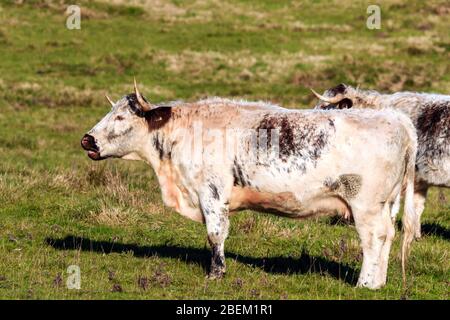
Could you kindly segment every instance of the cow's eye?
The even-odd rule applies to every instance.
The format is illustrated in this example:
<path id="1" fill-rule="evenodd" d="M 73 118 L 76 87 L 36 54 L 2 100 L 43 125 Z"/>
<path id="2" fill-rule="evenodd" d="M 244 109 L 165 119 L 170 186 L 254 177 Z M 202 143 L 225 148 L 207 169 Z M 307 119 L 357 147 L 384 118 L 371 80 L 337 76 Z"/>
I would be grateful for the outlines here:
<path id="1" fill-rule="evenodd" d="M 121 116 L 119 115 L 117 116 L 116 116 L 115 120 L 121 121 L 125 119 Z"/>

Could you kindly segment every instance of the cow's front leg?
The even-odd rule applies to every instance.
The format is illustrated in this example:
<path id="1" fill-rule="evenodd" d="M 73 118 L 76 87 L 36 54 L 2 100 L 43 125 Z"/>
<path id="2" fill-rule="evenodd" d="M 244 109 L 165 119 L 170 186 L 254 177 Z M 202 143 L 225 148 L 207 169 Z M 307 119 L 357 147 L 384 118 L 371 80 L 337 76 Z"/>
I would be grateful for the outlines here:
<path id="1" fill-rule="evenodd" d="M 201 207 L 207 230 L 208 240 L 212 249 L 212 255 L 210 271 L 207 278 L 214 279 L 222 278 L 226 270 L 224 248 L 224 242 L 228 235 L 229 225 L 228 212 L 228 205 L 223 201 L 219 190 L 214 186 L 207 189 L 210 189 L 201 195 Z"/>

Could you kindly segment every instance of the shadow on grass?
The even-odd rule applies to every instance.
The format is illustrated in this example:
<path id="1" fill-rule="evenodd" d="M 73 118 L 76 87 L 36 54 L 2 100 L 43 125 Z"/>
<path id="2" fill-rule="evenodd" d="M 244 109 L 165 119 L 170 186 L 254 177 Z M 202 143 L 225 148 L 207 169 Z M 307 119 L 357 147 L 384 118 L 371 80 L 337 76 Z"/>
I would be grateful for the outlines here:
<path id="1" fill-rule="evenodd" d="M 61 239 L 48 238 L 45 240 L 48 245 L 59 250 L 79 250 L 84 251 L 99 252 L 107 254 L 112 253 L 116 253 L 133 252 L 134 256 L 141 257 L 149 257 L 153 256 L 164 257 L 183 260 L 189 263 L 195 263 L 199 265 L 207 272 L 210 264 L 210 251 L 205 249 L 167 245 L 142 246 L 135 244 L 128 244 L 106 241 L 100 241 L 74 236 L 68 236 Z M 316 273 L 324 275 L 330 275 L 351 285 L 355 285 L 357 280 L 357 271 L 351 267 L 342 263 L 331 261 L 321 257 L 314 257 L 303 251 L 299 258 L 291 257 L 271 257 L 265 258 L 245 256 L 228 252 L 225 253 L 226 257 L 248 265 L 260 268 L 266 272 L 275 274 L 310 273 Z"/>
<path id="2" fill-rule="evenodd" d="M 421 229 L 423 234 L 426 235 L 435 235 L 447 240 L 450 240 L 450 230 L 436 223 L 426 223 L 421 225 Z"/>
<path id="3" fill-rule="evenodd" d="M 352 217 L 349 219 L 345 219 L 344 217 L 335 215 L 337 216 L 332 216 L 328 218 L 328 224 L 332 225 L 336 225 L 345 226 L 354 225 L 354 221 Z"/>
<path id="4" fill-rule="evenodd" d="M 427 236 L 435 236 L 440 237 L 446 240 L 450 240 L 450 230 L 436 223 L 424 223 L 422 224 L 421 225 L 421 229 L 422 237 Z M 402 228 L 402 222 L 398 220 L 397 225 L 398 229 L 401 230 Z"/>
<path id="5" fill-rule="evenodd" d="M 422 237 L 427 236 L 435 236 L 440 237 L 446 240 L 450 240 L 450 230 L 436 223 L 422 223 L 421 226 Z M 332 217 L 328 220 L 328 224 L 342 226 L 346 226 L 354 224 L 354 222 L 345 219 L 341 217 L 335 216 L 337 217 Z M 398 230 L 402 230 L 402 224 L 401 220 L 396 222 Z"/>

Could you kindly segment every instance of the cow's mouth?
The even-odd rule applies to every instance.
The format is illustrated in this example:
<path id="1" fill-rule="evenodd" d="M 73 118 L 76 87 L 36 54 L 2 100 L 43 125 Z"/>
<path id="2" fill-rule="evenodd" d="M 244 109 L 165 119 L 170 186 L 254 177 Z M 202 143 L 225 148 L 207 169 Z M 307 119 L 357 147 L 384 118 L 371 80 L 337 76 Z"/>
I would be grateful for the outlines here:
<path id="1" fill-rule="evenodd" d="M 105 157 L 100 156 L 100 152 L 97 150 L 89 150 L 87 153 L 89 158 L 96 161 L 98 160 L 102 160 L 107 158 Z"/>

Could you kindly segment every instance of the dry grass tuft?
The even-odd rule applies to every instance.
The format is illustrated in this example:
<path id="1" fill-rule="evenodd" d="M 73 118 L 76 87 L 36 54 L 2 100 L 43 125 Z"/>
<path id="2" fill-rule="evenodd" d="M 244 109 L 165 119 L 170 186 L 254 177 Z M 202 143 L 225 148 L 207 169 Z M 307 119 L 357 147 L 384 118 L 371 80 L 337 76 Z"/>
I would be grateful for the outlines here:
<path id="1" fill-rule="evenodd" d="M 267 13 L 256 9 L 253 6 L 242 3 L 230 3 L 218 0 L 197 0 L 186 3 L 181 6 L 168 1 L 160 0 L 100 0 L 100 2 L 105 2 L 116 5 L 139 6 L 148 12 L 148 17 L 164 22 L 165 24 L 182 23 L 206 23 L 216 20 L 231 19 L 239 17 L 245 17 L 257 21 L 262 21 L 267 18 Z"/>
<path id="2" fill-rule="evenodd" d="M 135 225 L 138 220 L 136 216 L 132 212 L 131 210 L 120 207 L 113 206 L 103 200 L 100 205 L 98 212 L 92 211 L 90 213 L 90 220 L 94 221 L 99 224 L 110 226 L 114 226 Z"/>
<path id="3" fill-rule="evenodd" d="M 211 51 L 202 52 L 187 50 L 177 53 L 171 53 L 162 51 L 149 55 L 154 62 L 159 63 L 164 63 L 167 71 L 175 75 L 189 75 L 191 83 L 202 83 L 207 79 L 214 82 L 231 83 L 238 81 L 246 81 L 251 80 L 255 82 L 272 83 L 283 83 L 288 75 L 292 73 L 296 66 L 302 64 L 309 65 L 313 70 L 323 68 L 330 57 L 319 55 L 308 55 L 302 52 L 297 52 L 291 53 L 286 51 L 275 54 L 252 54 L 248 51 L 243 51 L 226 53 Z"/>
<path id="4" fill-rule="evenodd" d="M 7 88 L 0 93 L 0 99 L 2 98 L 15 107 L 21 109 L 28 107 L 43 106 L 54 108 L 55 107 L 80 106 L 97 106 L 105 104 L 103 92 L 96 91 L 92 89 L 80 89 L 70 86 L 49 84 L 44 86 L 38 83 L 30 82 L 19 82 L 17 83 L 7 83 L 3 85 Z"/>
<path id="5" fill-rule="evenodd" d="M 158 193 L 155 202 L 155 195 L 150 193 L 150 189 L 134 188 L 129 187 L 132 181 L 136 182 L 135 178 L 128 177 L 128 174 L 126 170 L 119 172 L 119 169 L 106 166 L 91 165 L 79 168 L 73 168 L 71 171 L 59 169 L 52 173 L 51 186 L 61 188 L 71 193 L 79 193 L 88 194 L 94 192 L 98 194 L 99 208 L 91 212 L 91 218 L 98 223 L 103 223 L 112 225 L 121 223 L 126 220 L 128 224 L 134 224 L 138 221 L 138 217 L 147 214 L 163 213 L 167 209 L 162 206 Z"/>

